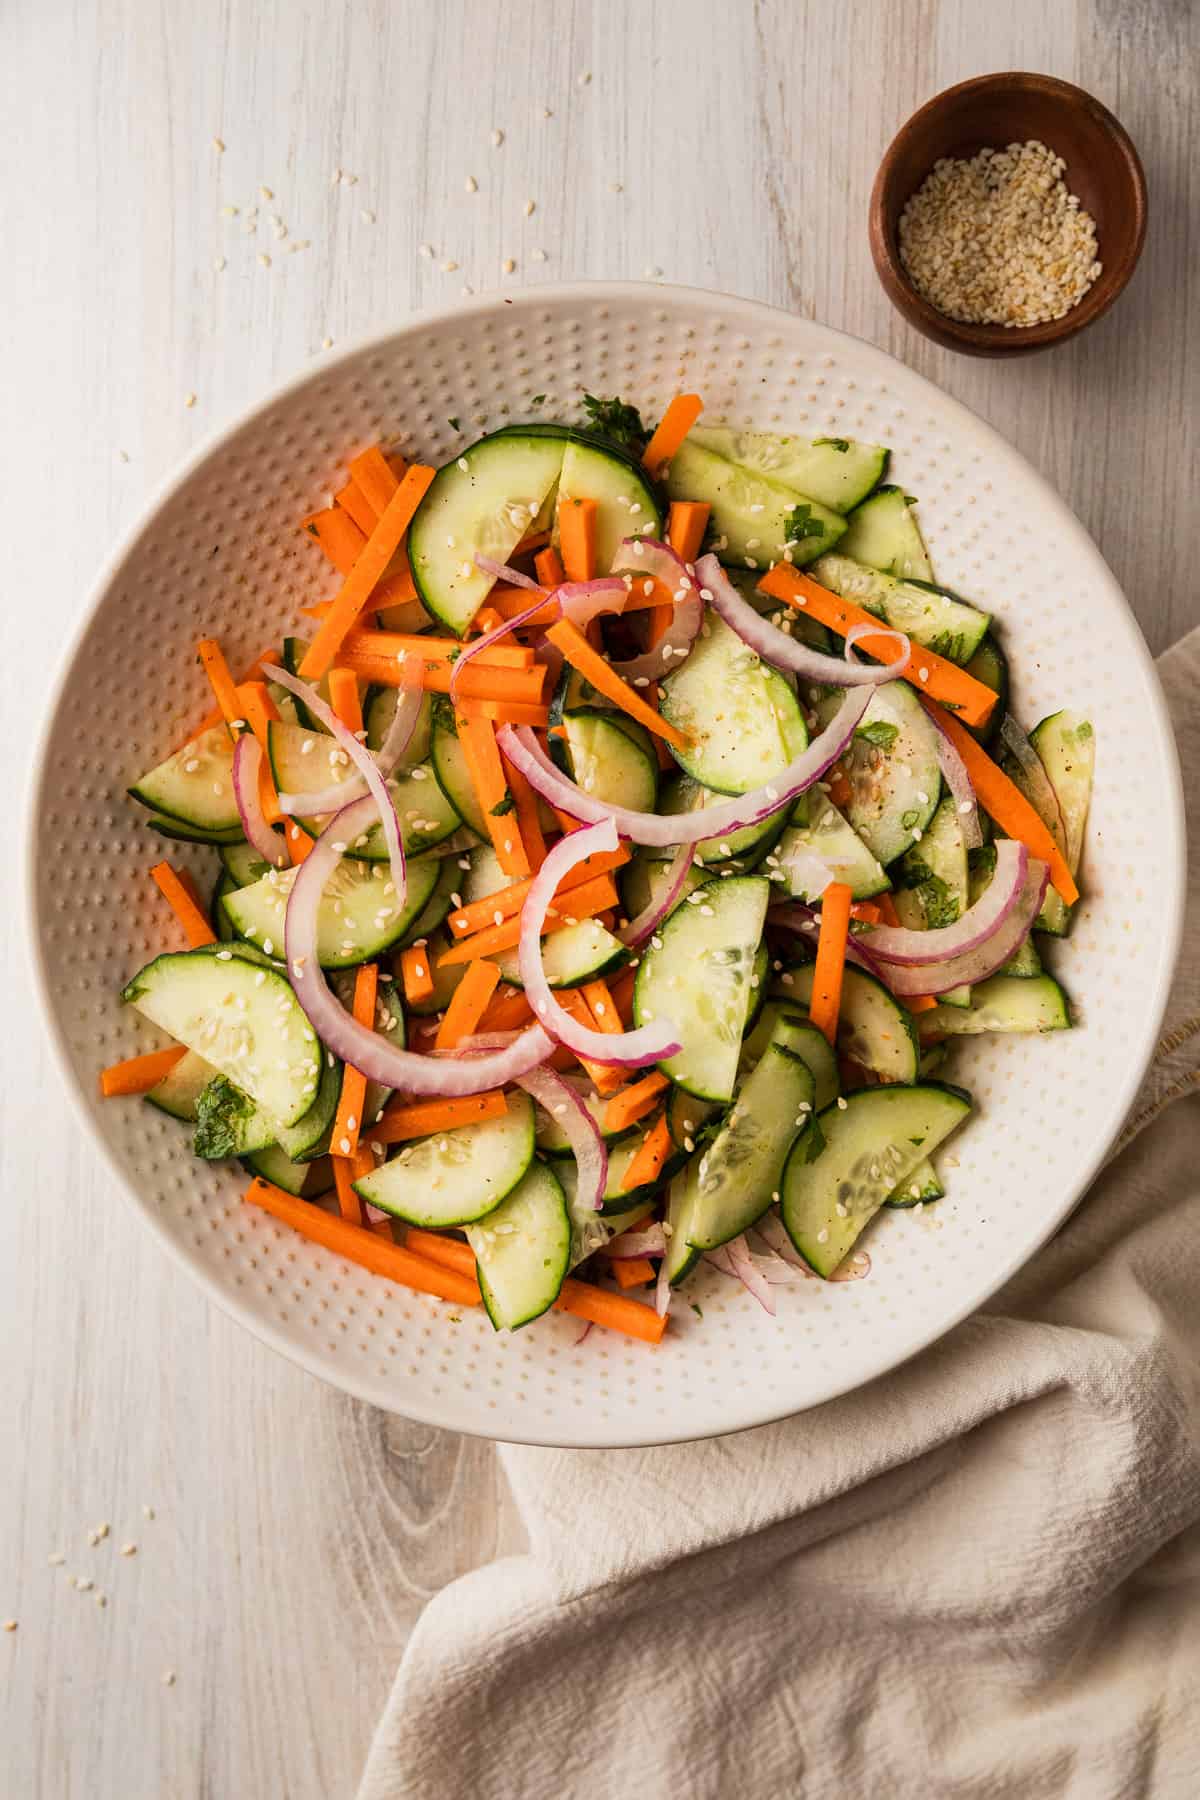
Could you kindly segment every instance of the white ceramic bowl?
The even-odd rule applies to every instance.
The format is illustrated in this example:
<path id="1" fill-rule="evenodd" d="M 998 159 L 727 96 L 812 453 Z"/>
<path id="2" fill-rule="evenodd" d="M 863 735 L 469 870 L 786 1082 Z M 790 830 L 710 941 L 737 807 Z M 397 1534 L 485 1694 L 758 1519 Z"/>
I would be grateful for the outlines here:
<path id="1" fill-rule="evenodd" d="M 821 1403 L 899 1364 L 986 1300 L 1046 1239 L 1077 1202 L 1121 1124 L 1154 1045 L 1180 932 L 1183 844 L 1177 760 L 1159 688 L 1141 636 L 1115 581 L 1083 529 L 1031 468 L 976 417 L 880 351 L 825 327 L 746 301 L 669 287 L 616 284 L 541 289 L 425 315 L 327 360 L 208 444 L 155 501 L 104 572 L 64 670 L 41 749 L 29 864 L 33 950 L 65 1079 L 89 1133 L 153 1231 L 217 1302 L 261 1338 L 344 1390 L 418 1420 L 503 1439 L 598 1447 L 663 1442 L 738 1430 Z M 1014 710 L 1027 723 L 1064 704 L 1086 710 L 1098 729 L 1097 779 L 1077 927 L 1052 960 L 1076 1004 L 1080 1029 L 1042 1039 L 991 1039 L 957 1052 L 954 1071 L 975 1093 L 979 1113 L 948 1148 L 948 1196 L 922 1218 L 892 1213 L 871 1230 L 868 1280 L 782 1289 L 775 1319 L 726 1277 L 702 1270 L 689 1290 L 704 1316 L 679 1301 L 666 1340 L 654 1350 L 597 1330 L 577 1349 L 578 1322 L 555 1314 L 512 1336 L 495 1336 L 481 1310 L 462 1314 L 349 1266 L 239 1203 L 241 1171 L 194 1161 L 184 1128 L 139 1101 L 100 1102 L 98 1067 L 151 1046 L 156 1034 L 117 998 L 124 981 L 177 935 L 145 873 L 162 849 L 123 790 L 130 778 L 165 754 L 210 703 L 191 648 L 201 634 L 217 634 L 237 664 L 293 626 L 297 606 L 329 595 L 329 569 L 296 529 L 365 443 L 395 437 L 426 461 L 445 462 L 461 445 L 448 420 L 460 417 L 467 439 L 511 419 L 578 417 L 580 389 L 630 398 L 652 419 L 679 388 L 699 390 L 711 421 L 876 439 L 894 447 L 894 476 L 916 495 L 939 578 L 997 612 L 1015 673 Z M 180 857 L 210 882 L 214 853 L 183 851 Z M 62 880 L 62 845 L 71 845 L 71 880 Z"/>

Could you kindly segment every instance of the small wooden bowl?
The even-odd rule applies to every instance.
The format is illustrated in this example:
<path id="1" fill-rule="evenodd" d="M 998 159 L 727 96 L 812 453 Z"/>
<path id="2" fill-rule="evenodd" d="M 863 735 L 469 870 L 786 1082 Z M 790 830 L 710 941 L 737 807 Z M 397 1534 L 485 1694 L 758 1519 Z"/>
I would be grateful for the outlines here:
<path id="1" fill-rule="evenodd" d="M 1067 82 L 1036 73 L 1006 72 L 969 79 L 938 94 L 911 117 L 894 138 L 880 165 L 871 194 L 869 227 L 872 256 L 886 293 L 903 316 L 927 337 L 951 349 L 979 356 L 1021 355 L 1071 338 L 1107 311 L 1125 287 L 1142 251 L 1146 226 L 1146 180 L 1136 149 L 1122 125 L 1097 99 Z M 899 259 L 898 226 L 904 206 L 941 157 L 969 158 L 985 147 L 1000 148 L 1033 139 L 1044 143 L 1066 162 L 1063 180 L 1096 222 L 1101 274 L 1080 301 L 1061 319 L 1022 328 L 963 323 L 944 315 L 918 292 Z"/>

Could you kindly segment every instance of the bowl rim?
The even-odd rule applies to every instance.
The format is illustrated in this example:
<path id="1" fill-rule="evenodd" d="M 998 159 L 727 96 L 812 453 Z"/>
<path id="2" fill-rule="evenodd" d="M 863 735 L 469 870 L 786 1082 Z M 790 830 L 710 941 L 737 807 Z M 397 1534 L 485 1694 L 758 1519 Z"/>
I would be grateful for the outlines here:
<path id="1" fill-rule="evenodd" d="M 1101 100 L 1072 82 L 1036 71 L 1008 69 L 970 78 L 940 90 L 913 112 L 897 129 L 878 164 L 868 204 L 869 241 L 876 272 L 891 303 L 917 329 L 946 347 L 1000 357 L 1049 347 L 1066 341 L 1107 313 L 1126 288 L 1139 263 L 1145 243 L 1148 208 L 1146 177 L 1141 159 L 1129 132 Z M 1060 319 L 1029 326 L 1008 327 L 957 320 L 943 313 L 920 293 L 903 266 L 885 206 L 885 192 L 900 151 L 922 121 L 939 113 L 948 102 L 973 93 L 1028 91 L 1032 86 L 1043 92 L 1049 89 L 1064 104 L 1087 112 L 1114 141 L 1129 177 L 1134 233 L 1132 252 L 1123 274 L 1106 288 L 1104 270 L 1095 285 Z"/>
<path id="2" fill-rule="evenodd" d="M 1184 799 L 1178 751 L 1159 675 L 1131 607 L 1090 534 L 1045 477 L 988 422 L 887 351 L 820 321 L 800 320 L 838 338 L 857 353 L 901 366 L 939 408 L 948 409 L 1028 471 L 1056 516 L 1069 553 L 1089 559 L 1133 627 L 1134 651 L 1153 698 L 1150 722 L 1167 777 L 1165 851 L 1170 874 L 1158 960 L 1140 1040 L 1128 1064 L 1108 1132 L 1100 1134 L 1076 1176 L 1046 1213 L 1037 1236 L 995 1266 L 987 1285 L 918 1333 L 903 1355 L 885 1362 L 871 1375 L 833 1383 L 819 1400 L 758 1406 L 731 1398 L 731 1414 L 706 1428 L 652 1433 L 583 1431 L 569 1441 L 505 1424 L 501 1431 L 445 1419 L 445 1406 L 406 1392 L 402 1414 L 394 1397 L 382 1397 L 379 1384 L 351 1369 L 335 1374 L 252 1303 L 223 1288 L 147 1204 L 100 1130 L 83 1084 L 77 1076 L 53 1001 L 51 976 L 38 929 L 36 881 L 37 839 L 50 740 L 78 654 L 124 564 L 165 505 L 206 461 L 249 425 L 341 363 L 387 348 L 399 338 L 489 312 L 509 319 L 545 304 L 587 305 L 606 298 L 653 304 L 655 295 L 694 306 L 716 306 L 762 323 L 797 322 L 787 309 L 723 292 L 658 282 L 584 281 L 533 286 L 410 312 L 401 322 L 360 335 L 271 389 L 263 398 L 215 429 L 160 482 L 103 562 L 74 628 L 59 653 L 27 775 L 21 873 L 24 921 L 34 991 L 61 1081 L 84 1136 L 129 1204 L 174 1262 L 224 1314 L 305 1372 L 353 1398 L 421 1423 L 492 1441 L 556 1448 L 643 1448 L 723 1436 L 777 1422 L 820 1407 L 897 1370 L 982 1308 L 1053 1236 L 1086 1194 L 1125 1122 L 1157 1043 L 1182 940 L 1186 886 Z"/>

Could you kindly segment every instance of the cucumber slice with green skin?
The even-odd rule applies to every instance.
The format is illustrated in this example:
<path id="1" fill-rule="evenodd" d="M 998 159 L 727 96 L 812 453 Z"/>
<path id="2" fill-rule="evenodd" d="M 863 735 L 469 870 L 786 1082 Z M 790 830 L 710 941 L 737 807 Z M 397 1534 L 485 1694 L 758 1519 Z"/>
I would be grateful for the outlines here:
<path id="1" fill-rule="evenodd" d="M 920 1061 L 919 1077 L 922 1082 L 932 1079 L 943 1069 L 948 1057 L 947 1045 L 942 1042 L 933 1045 L 923 1046 Z"/>
<path id="2" fill-rule="evenodd" d="M 276 1127 L 277 1141 L 284 1154 L 294 1162 L 307 1162 L 315 1159 L 327 1150 L 341 1092 L 344 1069 L 342 1063 L 323 1047 L 319 1083 L 310 1107 L 296 1124 Z"/>
<path id="3" fill-rule="evenodd" d="M 377 691 L 365 711 L 366 742 L 369 749 L 376 752 L 381 748 L 394 717 L 402 689 L 396 688 L 382 688 Z M 400 771 L 428 761 L 431 753 L 433 705 L 434 696 L 427 693 L 423 698 L 411 735 L 397 767 Z"/>
<path id="4" fill-rule="evenodd" d="M 574 1269 L 597 1251 L 602 1249 L 618 1234 L 650 1219 L 655 1210 L 655 1202 L 651 1199 L 640 1200 L 625 1211 L 605 1216 L 591 1208 L 581 1213 L 576 1203 L 577 1187 L 577 1170 L 573 1159 L 555 1163 L 554 1172 L 564 1190 L 571 1226 L 570 1268 Z"/>
<path id="5" fill-rule="evenodd" d="M 235 888 L 248 886 L 261 879 L 268 871 L 268 865 L 251 845 L 243 841 L 237 844 L 222 846 L 219 853 L 222 866 Z"/>
<path id="6" fill-rule="evenodd" d="M 624 966 L 629 960 L 629 951 L 598 919 L 586 919 L 551 933 L 542 939 L 542 959 L 547 981 L 552 989 L 570 989 L 583 982 L 600 978 Z M 523 988 L 519 965 L 519 953 L 515 949 L 493 957 L 504 980 L 517 988 Z"/>
<path id="7" fill-rule="evenodd" d="M 212 1064 L 190 1049 L 156 1085 L 145 1093 L 145 1101 L 177 1120 L 195 1123 L 197 1102 L 201 1093 L 217 1073 Z"/>
<path id="8" fill-rule="evenodd" d="M 911 689 L 901 682 L 892 682 L 874 691 L 860 726 L 841 764 L 850 784 L 850 797 L 844 809 L 849 823 L 879 863 L 887 867 L 915 844 L 929 825 L 940 798 L 941 780 L 936 731 Z"/>
<path id="9" fill-rule="evenodd" d="M 676 1149 L 690 1156 L 695 1150 L 705 1127 L 711 1125 L 710 1137 L 716 1129 L 715 1122 L 724 1109 L 719 1103 L 700 1100 L 678 1087 L 673 1087 L 667 1101 L 666 1116 L 669 1133 Z"/>
<path id="10" fill-rule="evenodd" d="M 243 1147 L 248 1151 L 256 1145 L 274 1144 L 278 1138 L 281 1151 L 290 1161 L 304 1162 L 320 1154 L 325 1149 L 341 1091 L 342 1064 L 324 1051 L 319 1084 L 311 1105 L 295 1125 L 279 1126 L 243 1096 L 254 1117 L 246 1116 L 241 1127 Z M 203 1093 L 221 1079 L 212 1063 L 190 1050 L 145 1097 L 152 1105 L 176 1118 L 195 1124 L 199 1117 L 198 1103 Z M 238 1153 L 221 1150 L 218 1155 Z"/>
<path id="11" fill-rule="evenodd" d="M 669 1190 L 665 1219 L 667 1251 L 661 1267 L 667 1281 L 673 1287 L 681 1283 L 697 1264 L 702 1252 L 690 1242 L 691 1226 L 697 1195 L 681 1172 L 672 1182 Z"/>
<path id="12" fill-rule="evenodd" d="M 268 729 L 268 747 L 272 773 L 278 790 L 298 795 L 318 792 L 332 785 L 344 785 L 357 775 L 346 752 L 338 748 L 331 737 L 305 731 L 302 727 L 272 722 Z M 387 784 L 396 808 L 405 854 L 415 858 L 451 837 L 463 823 L 456 809 L 441 788 L 433 764 L 423 763 L 392 775 Z M 388 854 L 380 825 L 374 825 L 363 841 L 351 845 L 346 855 L 352 860 L 386 863 Z M 331 815 L 303 816 L 301 822 L 315 836 Z"/>
<path id="13" fill-rule="evenodd" d="M 886 1208 L 904 1210 L 942 1198 L 945 1191 L 931 1161 L 923 1160 L 889 1196 L 883 1203 Z"/>
<path id="14" fill-rule="evenodd" d="M 862 1089 L 818 1115 L 798 1138 L 787 1161 L 782 1184 L 781 1218 L 797 1251 L 817 1274 L 827 1279 L 836 1270 L 888 1196 L 971 1112 L 971 1100 L 963 1091 L 930 1083 L 913 1085 Z"/>
<path id="15" fill-rule="evenodd" d="M 662 517 L 655 494 L 643 471 L 616 451 L 573 437 L 565 447 L 557 493 L 556 530 L 561 521 L 563 501 L 570 499 L 589 499 L 596 502 L 596 574 L 607 576 L 624 538 L 640 535 L 662 538 Z"/>
<path id="16" fill-rule="evenodd" d="M 1094 777 L 1095 735 L 1091 722 L 1068 709 L 1046 717 L 1029 735 L 1058 799 L 1065 832 L 1064 855 L 1072 875 L 1078 876 Z M 1050 889 L 1036 927 L 1059 936 L 1068 934 L 1074 912 L 1054 889 Z"/>
<path id="17" fill-rule="evenodd" d="M 715 1139 L 694 1157 L 684 1173 L 695 1198 L 684 1203 L 688 1213 L 687 1242 L 702 1250 L 713 1250 L 748 1229 L 777 1200 L 784 1162 L 794 1140 L 812 1114 L 815 1084 L 807 1064 L 789 1050 L 790 1025 L 780 1017 L 763 1057 L 742 1086 Z"/>
<path id="18" fill-rule="evenodd" d="M 821 438 L 811 441 L 791 435 L 737 431 L 723 427 L 693 427 L 687 441 L 814 500 L 844 516 L 860 503 L 884 476 L 890 453 L 885 447 L 842 438 Z"/>
<path id="19" fill-rule="evenodd" d="M 973 655 L 965 665 L 967 672 L 998 695 L 999 702 L 993 709 L 986 724 L 979 728 L 969 727 L 975 737 L 984 744 L 990 744 L 998 735 L 1007 707 L 1009 688 L 1008 662 L 998 642 L 989 631 Z"/>
<path id="20" fill-rule="evenodd" d="M 916 500 L 894 484 L 878 488 L 849 513 L 846 532 L 839 547 L 842 554 L 902 580 L 914 578 L 924 582 L 933 582 L 933 570 L 914 512 Z"/>
<path id="21" fill-rule="evenodd" d="M 639 1152 L 647 1130 L 655 1123 L 652 1117 L 638 1122 L 637 1128 L 610 1149 L 608 1161 L 608 1177 L 600 1211 L 605 1215 L 619 1214 L 651 1196 L 669 1179 L 684 1159 L 678 1155 L 673 1155 L 653 1182 L 639 1184 L 633 1187 L 626 1185 L 627 1171 Z"/>
<path id="22" fill-rule="evenodd" d="M 224 1160 L 264 1149 L 275 1141 L 275 1126 L 261 1108 L 224 1075 L 216 1073 L 196 1098 L 196 1125 L 192 1146 L 194 1155 L 205 1160 Z"/>
<path id="23" fill-rule="evenodd" d="M 401 948 L 428 937 L 442 925 L 452 907 L 454 895 L 463 876 L 456 857 L 448 856 L 437 860 L 437 879 L 428 901 L 405 935 Z"/>
<path id="24" fill-rule="evenodd" d="M 244 837 L 239 823 L 237 827 L 218 832 L 210 832 L 179 820 L 157 817 L 147 821 L 149 828 L 170 841 L 202 844 L 218 848 L 242 842 Z"/>
<path id="25" fill-rule="evenodd" d="M 511 430 L 480 439 L 438 472 L 417 509 L 408 537 L 410 565 L 419 597 L 429 612 L 457 635 L 461 637 L 494 585 L 494 578 L 475 565 L 476 554 L 505 563 L 559 481 L 566 445 L 561 437 Z"/>
<path id="26" fill-rule="evenodd" d="M 742 872 L 755 866 L 770 850 L 780 835 L 789 813 L 786 805 L 757 824 L 719 837 L 703 840 L 694 847 L 702 865 L 709 866 L 728 862 Z M 694 812 L 720 803 L 720 796 L 703 786 L 690 775 L 681 771 L 665 780 L 659 798 L 659 812 L 670 815 Z M 660 856 L 671 853 L 655 852 Z"/>
<path id="27" fill-rule="evenodd" d="M 198 828 L 207 834 L 234 831 L 241 837 L 241 825 L 233 788 L 232 773 L 234 743 L 224 723 L 203 732 L 142 777 L 128 789 L 129 795 L 163 819 Z"/>
<path id="28" fill-rule="evenodd" d="M 669 865 L 658 853 L 639 849 L 619 874 L 618 878 L 624 914 L 631 920 L 637 917 L 663 889 L 668 879 Z M 712 877 L 693 864 L 686 873 L 680 900 L 673 912 L 693 892 Z"/>
<path id="29" fill-rule="evenodd" d="M 222 942 L 228 942 L 235 938 L 236 934 L 224 907 L 224 896 L 228 893 L 237 891 L 237 885 L 223 869 L 213 890 L 209 908 L 211 924 L 218 939 Z"/>
<path id="30" fill-rule="evenodd" d="M 438 696 L 433 711 L 431 763 L 438 784 L 449 803 L 463 822 L 485 840 L 490 835 L 475 793 L 466 758 L 454 724 L 454 712 L 448 701 Z"/>
<path id="31" fill-rule="evenodd" d="M 655 756 L 616 723 L 612 714 L 589 708 L 565 714 L 562 722 L 570 775 L 584 791 L 607 804 L 652 813 L 657 807 L 658 768 Z"/>
<path id="32" fill-rule="evenodd" d="M 228 948 L 162 954 L 142 969 L 124 989 L 121 997 L 184 1046 L 195 1051 L 232 1080 L 282 1126 L 295 1124 L 311 1106 L 320 1080 L 321 1048 L 285 976 L 271 965 L 260 965 Z"/>
<path id="33" fill-rule="evenodd" d="M 565 1159 L 574 1155 L 570 1140 L 559 1119 L 538 1104 L 535 1108 L 535 1142 L 538 1153 L 553 1160 Z M 606 1123 L 607 1098 L 596 1093 L 589 1079 L 569 1076 L 563 1078 L 575 1090 L 606 1144 L 612 1145 L 624 1138 L 633 1128 L 624 1126 L 617 1130 L 610 1129 Z"/>
<path id="34" fill-rule="evenodd" d="M 838 553 L 818 559 L 811 572 L 824 586 L 880 617 L 894 630 L 903 631 L 915 642 L 960 665 L 967 663 L 979 648 L 990 626 L 990 616 L 946 589 L 912 577 L 902 580 L 864 565 L 839 549 Z"/>
<path id="35" fill-rule="evenodd" d="M 757 787 L 787 766 L 808 744 L 807 728 L 795 694 L 779 674 L 767 666 L 716 614 L 706 610 L 704 624 L 688 658 L 660 688 L 661 714 L 692 740 L 687 750 L 671 749 L 675 760 L 694 780 L 718 794 L 740 794 Z"/>
<path id="36" fill-rule="evenodd" d="M 743 1034 L 754 991 L 751 985 L 764 924 L 770 885 L 760 876 L 740 876 L 708 883 L 669 916 L 642 956 L 633 993 L 636 1024 L 669 1018 L 681 1045 L 680 1052 L 659 1064 L 664 1075 L 699 1098 L 723 1102 L 732 1098 Z"/>
<path id="37" fill-rule="evenodd" d="M 973 987 L 970 1007 L 965 1010 L 940 1006 L 919 1016 L 919 1029 L 923 1036 L 948 1036 L 973 1035 L 988 1032 L 1013 1033 L 1041 1033 L 1071 1028 L 1071 1019 L 1067 994 L 1055 979 L 1045 973 L 1035 977 L 996 975 Z"/>
<path id="38" fill-rule="evenodd" d="M 285 637 L 282 647 L 282 666 L 291 674 L 301 680 L 299 670 L 309 647 L 309 641 L 296 637 Z M 300 698 L 292 696 L 295 709 L 295 723 L 305 730 L 327 736 L 326 729 Z M 309 683 L 318 697 L 328 705 L 330 701 L 328 678 L 326 674 L 317 684 Z"/>
<path id="39" fill-rule="evenodd" d="M 745 1020 L 743 1026 L 743 1040 L 755 1028 L 766 1000 L 770 967 L 770 956 L 765 942 L 760 942 L 756 952 L 750 982 L 750 996 Z"/>
<path id="40" fill-rule="evenodd" d="M 897 862 L 895 905 L 901 925 L 910 930 L 940 929 L 955 922 L 970 905 L 967 849 L 960 815 L 953 797 L 947 794 L 942 798 L 919 845 L 915 845 Z M 966 1007 L 970 999 L 970 986 L 960 986 L 941 996 L 943 1004 Z"/>
<path id="41" fill-rule="evenodd" d="M 466 1237 L 476 1257 L 476 1271 L 482 1300 L 494 1328 L 514 1330 L 547 1312 L 557 1298 L 570 1266 L 572 1231 L 564 1191 L 551 1168 L 535 1161 L 519 1184 L 482 1223 L 467 1227 Z"/>
<path id="42" fill-rule="evenodd" d="M 250 1171 L 285 1191 L 306 1199 L 316 1198 L 328 1192 L 333 1186 L 333 1165 L 329 1158 L 323 1157 L 311 1162 L 295 1162 L 276 1144 L 246 1155 L 243 1160 Z"/>
<path id="43" fill-rule="evenodd" d="M 789 826 L 783 833 L 775 852 L 776 861 L 771 865 L 772 879 L 781 884 L 789 897 L 816 902 L 821 888 L 813 885 L 807 864 L 814 855 L 831 871 L 833 879 L 849 886 L 854 900 L 868 899 L 891 888 L 891 881 L 875 856 L 829 799 L 815 789 L 808 794 L 810 824 Z"/>
<path id="44" fill-rule="evenodd" d="M 375 958 L 397 944 L 429 901 L 439 873 L 435 863 L 414 863 L 409 866 L 407 892 L 403 905 L 398 905 L 388 866 L 343 859 L 325 887 L 318 910 L 317 949 L 322 969 L 349 968 Z M 283 954 L 286 907 L 296 870 L 272 871 L 260 881 L 227 895 L 223 904 L 239 935 L 262 946 L 267 955 Z"/>
<path id="45" fill-rule="evenodd" d="M 849 964 L 844 970 L 837 1039 L 838 1051 L 892 1084 L 911 1084 L 917 1080 L 919 1047 L 914 1018 L 876 977 Z M 811 1000 L 814 964 L 803 962 L 780 974 L 772 990 L 774 995 L 807 1008 Z M 933 1018 L 933 1011 L 920 1017 Z"/>
<path id="46" fill-rule="evenodd" d="M 396 1157 L 353 1183 L 358 1196 L 411 1224 L 435 1228 L 473 1223 L 493 1211 L 524 1177 L 534 1157 L 534 1125 L 532 1101 L 522 1093 L 509 1096 L 507 1112 L 501 1117 L 454 1128 L 403 1146 Z"/>
<path id="47" fill-rule="evenodd" d="M 745 568 L 763 570 L 786 555 L 798 567 L 831 550 L 847 529 L 842 516 L 811 497 L 739 466 L 701 446 L 690 434 L 673 457 L 667 476 L 667 491 L 672 500 L 708 501 L 711 509 L 710 524 L 720 561 Z"/>
<path id="48" fill-rule="evenodd" d="M 971 849 L 968 853 L 968 888 L 970 905 L 974 905 L 986 889 L 994 875 L 996 860 L 996 847 L 992 843 Z M 996 974 L 1027 978 L 1042 974 L 1042 961 L 1031 934 Z"/>
<path id="49" fill-rule="evenodd" d="M 789 1050 L 803 1059 L 813 1077 L 815 1089 L 812 1105 L 818 1113 L 835 1100 L 840 1092 L 840 1079 L 835 1054 L 820 1030 L 809 1022 L 806 1014 L 796 1009 L 792 1003 L 768 999 L 755 1030 L 745 1040 L 739 1073 L 746 1077 L 756 1066 L 766 1051 L 778 1023 L 785 1022 L 789 1033 L 787 1040 Z"/>

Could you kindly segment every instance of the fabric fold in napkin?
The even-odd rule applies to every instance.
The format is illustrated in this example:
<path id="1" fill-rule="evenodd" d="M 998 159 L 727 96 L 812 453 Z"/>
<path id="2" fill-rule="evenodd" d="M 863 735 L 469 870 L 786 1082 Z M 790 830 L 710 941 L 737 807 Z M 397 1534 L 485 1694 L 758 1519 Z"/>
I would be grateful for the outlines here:
<path id="1" fill-rule="evenodd" d="M 900 1370 L 820 1409 L 734 1437 L 640 1451 L 569 1451 L 500 1447 L 531 1547 L 455 1582 L 431 1602 L 412 1637 L 365 1770 L 361 1800 L 623 1800 L 632 1795 L 700 1800 L 937 1796 L 1185 1800 L 1200 1794 L 1200 630 L 1159 661 L 1180 744 L 1191 847 L 1183 954 L 1158 1050 L 1115 1152 L 1085 1201 L 1048 1247 L 983 1310 Z"/>

